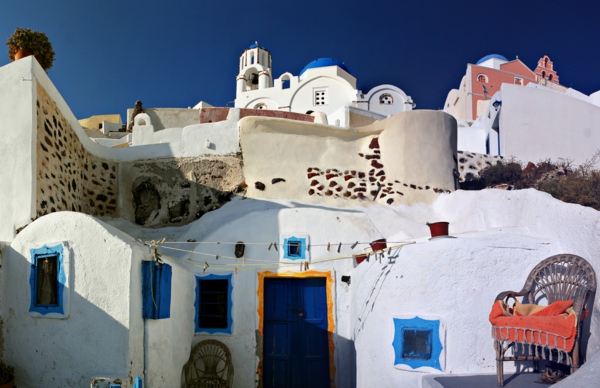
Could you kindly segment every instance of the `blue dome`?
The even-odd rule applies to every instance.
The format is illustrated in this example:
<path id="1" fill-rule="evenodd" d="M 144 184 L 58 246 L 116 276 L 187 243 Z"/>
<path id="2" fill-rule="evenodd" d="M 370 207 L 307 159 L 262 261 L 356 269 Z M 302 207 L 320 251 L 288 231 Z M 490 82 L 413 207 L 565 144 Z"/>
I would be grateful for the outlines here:
<path id="1" fill-rule="evenodd" d="M 260 46 L 257 45 L 259 44 L 255 43 L 253 44 L 252 44 L 247 48 L 251 49 L 256 48 L 258 47 L 262 49 L 264 49 L 264 47 Z"/>
<path id="2" fill-rule="evenodd" d="M 491 54 L 486 56 L 485 56 L 479 60 L 476 64 L 478 65 L 490 59 L 494 58 L 509 62 L 508 61 L 507 58 L 504 57 L 504 56 L 497 54 Z"/>
<path id="3" fill-rule="evenodd" d="M 337 66 L 350 74 L 350 72 L 346 66 L 343 63 L 332 58 L 320 58 L 311 62 L 305 66 L 299 74 L 300 77 L 307 69 L 317 68 L 333 66 Z"/>

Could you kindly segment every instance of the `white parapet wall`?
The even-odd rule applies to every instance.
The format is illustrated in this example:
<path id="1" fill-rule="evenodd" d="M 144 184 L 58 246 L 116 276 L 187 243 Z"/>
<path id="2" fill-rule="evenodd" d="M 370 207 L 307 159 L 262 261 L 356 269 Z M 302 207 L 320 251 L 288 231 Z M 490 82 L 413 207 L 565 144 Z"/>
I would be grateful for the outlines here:
<path id="1" fill-rule="evenodd" d="M 503 156 L 514 156 L 525 162 L 531 161 L 536 162 L 549 158 L 565 158 L 573 160 L 575 164 L 579 164 L 592 157 L 595 152 L 600 148 L 600 107 L 569 94 L 543 88 L 529 87 L 523 87 L 515 85 L 502 84 L 502 105 L 500 113 L 500 151 Z"/>
<path id="2" fill-rule="evenodd" d="M 356 130 L 344 130 L 336 127 L 269 118 L 248 117 L 240 120 L 240 143 L 244 158 L 244 174 L 248 188 L 247 196 L 255 198 L 289 198 L 316 203 L 350 206 L 375 202 L 385 204 L 412 204 L 420 202 L 431 203 L 440 193 L 454 191 L 458 172 L 456 153 L 456 120 L 448 114 L 437 111 L 408 111 Z"/>

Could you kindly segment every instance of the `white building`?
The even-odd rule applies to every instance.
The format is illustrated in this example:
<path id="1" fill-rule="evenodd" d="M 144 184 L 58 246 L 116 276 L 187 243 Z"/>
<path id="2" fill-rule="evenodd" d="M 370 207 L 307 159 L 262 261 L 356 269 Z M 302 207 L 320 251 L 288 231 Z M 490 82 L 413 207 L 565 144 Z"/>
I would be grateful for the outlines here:
<path id="1" fill-rule="evenodd" d="M 495 354 L 487 316 L 497 293 L 522 286 L 529 270 L 545 257 L 567 252 L 585 257 L 598 272 L 600 241 L 596 238 L 600 215 L 594 209 L 563 203 L 535 190 L 511 191 L 454 192 L 457 163 L 455 119 L 442 111 L 406 111 L 365 127 L 344 129 L 322 124 L 267 117 L 239 117 L 240 111 L 231 110 L 228 120 L 190 126 L 173 138 L 183 140 L 123 149 L 102 147 L 89 139 L 54 85 L 32 56 L 0 68 L 0 150 L 5 162 L 0 176 L 0 225 L 1 255 L 0 278 L 1 356 L 15 368 L 18 388 L 57 387 L 132 388 L 141 377 L 145 387 L 179 387 L 192 348 L 208 338 L 224 344 L 231 353 L 233 388 L 291 386 L 291 380 L 313 387 L 423 386 L 423 376 L 494 372 Z M 600 351 L 599 298 L 593 303 L 583 341 L 588 358 Z M 417 348 L 401 341 L 403 328 L 422 331 L 434 339 L 423 360 L 409 356 Z M 448 221 L 453 238 L 431 239 L 425 222 Z M 388 248 L 375 254 L 368 243 L 387 238 Z M 349 73 L 336 65 L 310 71 Z M 160 274 L 159 289 L 147 283 Z M 368 252 L 370 260 L 359 263 L 357 256 Z M 136 127 L 151 125 L 139 118 Z M 507 372 L 518 366 L 506 364 Z"/>
<path id="2" fill-rule="evenodd" d="M 498 92 L 491 97 L 487 109 L 474 121 L 458 120 L 458 150 L 507 157 L 513 156 L 524 162 L 537 162 L 550 158 L 554 160 L 561 158 L 573 160 L 575 164 L 580 164 L 591 158 L 600 148 L 600 106 L 597 92 L 589 96 L 570 88 L 550 87 L 531 83 L 526 86 L 503 84 Z"/>
<path id="3" fill-rule="evenodd" d="M 329 124 L 345 127 L 366 125 L 394 114 L 412 110 L 415 105 L 410 97 L 399 88 L 392 85 L 380 85 L 371 89 L 368 94 L 356 89 L 356 79 L 350 72 L 344 63 L 331 58 L 319 58 L 306 65 L 297 76 L 285 71 L 279 78 L 273 78 L 273 71 L 271 53 L 257 44 L 252 44 L 240 57 L 236 92 L 235 107 L 242 108 L 280 110 L 300 113 L 315 112 L 323 112 L 327 115 Z"/>

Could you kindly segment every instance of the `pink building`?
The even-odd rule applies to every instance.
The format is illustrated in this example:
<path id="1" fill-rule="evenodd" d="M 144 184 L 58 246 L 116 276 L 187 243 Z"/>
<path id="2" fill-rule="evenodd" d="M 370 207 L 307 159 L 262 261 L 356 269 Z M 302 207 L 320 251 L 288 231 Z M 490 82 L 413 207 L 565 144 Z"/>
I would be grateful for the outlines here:
<path id="1" fill-rule="evenodd" d="M 458 119 L 466 119 L 473 120 L 485 112 L 489 100 L 493 94 L 500 90 L 501 84 L 506 83 L 521 85 L 525 85 L 531 82 L 539 83 L 543 78 L 558 84 L 558 77 L 553 69 L 553 64 L 546 55 L 540 59 L 535 73 L 517 58 L 511 61 L 498 54 L 491 54 L 482 58 L 475 64 L 468 64 L 466 73 L 461 82 L 460 88 L 451 90 L 444 105 L 444 110 Z"/>

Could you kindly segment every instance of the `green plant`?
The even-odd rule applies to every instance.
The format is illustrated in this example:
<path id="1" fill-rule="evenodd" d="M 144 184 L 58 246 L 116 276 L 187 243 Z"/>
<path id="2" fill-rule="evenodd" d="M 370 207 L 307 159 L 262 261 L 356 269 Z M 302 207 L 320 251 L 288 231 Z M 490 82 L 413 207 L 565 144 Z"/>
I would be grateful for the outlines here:
<path id="1" fill-rule="evenodd" d="M 480 171 L 480 177 L 484 181 L 486 186 L 493 186 L 504 183 L 513 185 L 518 182 L 521 177 L 522 169 L 520 162 L 512 160 L 510 160 L 503 163 L 498 161 L 496 165 L 486 167 Z"/>
<path id="2" fill-rule="evenodd" d="M 13 380 L 14 376 L 14 367 L 6 364 L 2 361 L 0 361 L 0 384 L 4 384 L 8 383 Z"/>
<path id="3" fill-rule="evenodd" d="M 53 64 L 55 53 L 53 50 L 52 46 L 45 33 L 31 30 L 31 29 L 16 28 L 15 32 L 9 37 L 6 44 L 9 48 L 8 52 L 10 60 L 15 61 L 15 55 L 19 50 L 26 49 L 30 50 L 45 71 L 49 70 Z"/>

